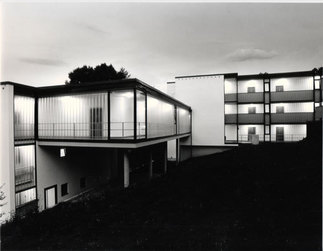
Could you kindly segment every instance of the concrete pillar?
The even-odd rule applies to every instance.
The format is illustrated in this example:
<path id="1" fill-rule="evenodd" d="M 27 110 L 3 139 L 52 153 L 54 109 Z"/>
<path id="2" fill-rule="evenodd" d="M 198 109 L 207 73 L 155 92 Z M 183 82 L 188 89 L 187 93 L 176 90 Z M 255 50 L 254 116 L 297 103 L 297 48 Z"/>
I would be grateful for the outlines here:
<path id="1" fill-rule="evenodd" d="M 176 164 L 178 165 L 180 162 L 180 139 L 176 139 Z"/>
<path id="2" fill-rule="evenodd" d="M 149 161 L 148 165 L 149 169 L 149 179 L 152 179 L 153 175 L 153 163 L 152 154 L 152 150 L 150 150 L 149 153 L 149 158 L 148 162 Z"/>
<path id="3" fill-rule="evenodd" d="M 129 187 L 130 181 L 130 170 L 129 159 L 129 155 L 127 151 L 125 151 L 124 154 L 124 188 L 125 188 Z"/>
<path id="4" fill-rule="evenodd" d="M 164 151 L 163 162 L 164 172 L 166 175 L 167 171 L 167 162 L 168 160 L 167 155 L 168 151 L 167 150 L 167 142 L 164 147 Z"/>

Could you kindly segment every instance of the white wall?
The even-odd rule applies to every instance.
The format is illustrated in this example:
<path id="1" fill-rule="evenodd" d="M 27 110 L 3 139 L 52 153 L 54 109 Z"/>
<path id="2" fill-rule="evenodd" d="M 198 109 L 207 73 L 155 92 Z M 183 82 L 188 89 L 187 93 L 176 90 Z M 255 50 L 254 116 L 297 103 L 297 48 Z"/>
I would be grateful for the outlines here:
<path id="1" fill-rule="evenodd" d="M 223 76 L 200 77 L 178 78 L 177 77 L 175 87 L 176 89 L 175 94 L 175 98 L 192 107 L 192 145 L 209 146 L 224 145 L 224 77 Z"/>
<path id="2" fill-rule="evenodd" d="M 263 92 L 263 81 L 262 79 L 258 80 L 257 79 L 255 80 L 239 80 L 238 83 L 238 93 L 247 93 L 248 87 L 255 87 L 255 92 Z"/>
<path id="3" fill-rule="evenodd" d="M 225 94 L 236 93 L 237 91 L 237 80 L 234 78 L 229 78 L 231 79 L 226 79 L 224 80 L 225 90 Z"/>
<path id="4" fill-rule="evenodd" d="M 285 113 L 289 113 L 308 112 L 314 112 L 313 103 L 314 102 L 305 102 L 301 103 L 277 103 L 271 104 L 271 113 L 276 113 L 276 107 L 278 106 L 282 106 L 284 107 L 284 111 Z"/>
<path id="5" fill-rule="evenodd" d="M 241 114 L 248 114 L 248 108 L 251 107 L 256 107 L 256 113 L 263 113 L 264 111 L 264 105 L 262 104 L 240 104 L 242 105 L 238 105 L 238 113 Z"/>
<path id="6" fill-rule="evenodd" d="M 225 132 L 226 140 L 237 140 L 237 125 L 225 125 Z"/>
<path id="7" fill-rule="evenodd" d="M 37 144 L 37 152 L 36 156 L 37 160 L 37 185 L 39 204 L 40 211 L 44 209 L 44 189 L 50 186 L 57 185 L 57 193 L 58 203 L 72 197 L 100 182 L 106 181 L 109 177 L 113 161 L 112 149 L 86 148 L 66 148 L 66 156 L 62 158 L 59 155 L 60 148 L 56 147 L 42 147 Z M 61 194 L 61 185 L 68 182 L 68 188 L 69 194 L 62 197 Z M 80 189 L 80 178 L 85 176 L 87 185 L 85 189 Z"/>
<path id="8" fill-rule="evenodd" d="M 225 104 L 225 114 L 237 114 L 237 105 L 235 104 Z"/>
<path id="9" fill-rule="evenodd" d="M 276 91 L 276 87 L 277 85 L 281 86 L 282 85 L 284 89 L 284 91 L 289 91 L 308 90 L 313 90 L 313 78 L 311 77 L 291 77 L 289 78 L 281 78 L 271 79 L 271 91 L 274 92 Z"/>
<path id="10" fill-rule="evenodd" d="M 0 218 L 0 222 L 6 220 L 10 218 L 10 213 L 15 211 L 15 194 L 14 171 L 14 87 L 11 85 L 1 85 L 0 88 L 0 186 L 3 185 L 1 189 L 4 193 L 5 199 L 0 203 L 5 204 L 0 208 L 0 212 L 5 214 Z"/>

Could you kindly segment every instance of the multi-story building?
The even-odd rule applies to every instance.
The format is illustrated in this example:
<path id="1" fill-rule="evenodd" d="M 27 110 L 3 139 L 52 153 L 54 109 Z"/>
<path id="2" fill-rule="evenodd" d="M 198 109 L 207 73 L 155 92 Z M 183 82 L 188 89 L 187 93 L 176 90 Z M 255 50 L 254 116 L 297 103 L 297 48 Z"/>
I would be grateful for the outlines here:
<path id="1" fill-rule="evenodd" d="M 0 91 L 0 119 L 1 123 L 0 146 L 1 175 L 0 182 L 6 199 L 2 202 L 1 213 L 5 213 L 1 220 L 9 219 L 12 213 L 22 214 L 37 207 L 41 210 L 51 207 L 60 202 L 68 200 L 98 184 L 114 179 L 120 180 L 125 187 L 136 181 L 133 173 L 139 168 L 147 170 L 147 177 L 151 178 L 156 173 L 160 175 L 167 171 L 167 140 L 177 140 L 177 161 L 186 157 L 180 155 L 180 144 L 189 140 L 191 133 L 191 108 L 183 103 L 136 79 L 93 83 L 78 85 L 68 85 L 44 87 L 37 88 L 10 82 L 2 82 Z"/>
<path id="2" fill-rule="evenodd" d="M 251 75 L 240 75 L 236 73 L 224 74 L 215 74 L 175 77 L 175 81 L 167 83 L 168 94 L 185 102 L 189 102 L 193 110 L 192 133 L 192 141 L 193 157 L 207 152 L 215 152 L 231 145 L 250 142 L 254 137 L 261 142 L 284 142 L 299 141 L 306 137 L 306 123 L 322 117 L 322 68 L 310 71 Z"/>

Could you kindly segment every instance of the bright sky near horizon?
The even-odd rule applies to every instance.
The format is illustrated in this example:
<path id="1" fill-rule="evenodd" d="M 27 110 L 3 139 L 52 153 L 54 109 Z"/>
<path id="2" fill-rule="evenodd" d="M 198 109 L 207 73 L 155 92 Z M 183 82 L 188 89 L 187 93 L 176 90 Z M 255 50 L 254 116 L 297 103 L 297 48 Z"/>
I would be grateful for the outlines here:
<path id="1" fill-rule="evenodd" d="M 109 3 L 105 2 L 87 3 L 58 2 L 54 3 L 14 3 L 4 2 L 1 9 L 1 81 L 11 81 L 36 86 L 63 84 L 68 78 L 68 73 L 77 67 L 85 65 L 95 66 L 104 62 L 113 64 L 117 69 L 124 67 L 135 77 L 157 88 L 178 76 L 185 75 L 236 72 L 240 74 L 256 74 L 260 72 L 280 72 L 309 70 L 323 65 L 323 3 L 277 3 L 273 4 L 265 3 Z"/>

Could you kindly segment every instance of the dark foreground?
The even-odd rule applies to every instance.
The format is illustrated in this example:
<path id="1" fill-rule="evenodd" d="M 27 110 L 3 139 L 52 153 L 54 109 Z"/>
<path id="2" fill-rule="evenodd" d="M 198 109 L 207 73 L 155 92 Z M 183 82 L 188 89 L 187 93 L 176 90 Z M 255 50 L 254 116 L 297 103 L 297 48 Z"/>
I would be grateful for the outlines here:
<path id="1" fill-rule="evenodd" d="M 125 191 L 105 189 L 101 192 L 97 191 L 94 198 L 87 197 L 80 201 L 62 204 L 41 214 L 8 224 L 2 228 L 2 249 L 9 249 L 127 249 L 154 249 L 171 250 L 175 249 L 206 250 L 321 250 L 321 148 L 319 144 L 315 147 L 306 143 L 297 144 L 248 146 L 220 154 L 195 159 L 185 162 L 178 168 L 171 171 L 165 177 L 159 178 L 148 184 L 138 185 Z"/>

